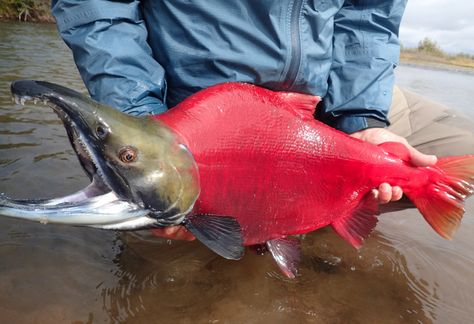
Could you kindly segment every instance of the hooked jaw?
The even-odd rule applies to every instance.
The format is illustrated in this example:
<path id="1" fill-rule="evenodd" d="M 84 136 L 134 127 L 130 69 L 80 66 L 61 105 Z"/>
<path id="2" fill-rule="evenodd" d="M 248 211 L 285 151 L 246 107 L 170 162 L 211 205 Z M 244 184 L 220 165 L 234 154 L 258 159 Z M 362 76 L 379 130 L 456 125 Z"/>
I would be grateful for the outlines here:
<path id="1" fill-rule="evenodd" d="M 88 194 L 100 191 L 113 191 L 122 197 L 126 197 L 126 186 L 118 182 L 119 179 L 113 169 L 109 167 L 101 157 L 99 139 L 92 133 L 91 126 L 91 121 L 97 118 L 95 111 L 97 108 L 97 103 L 70 89 L 54 84 L 42 81 L 20 80 L 12 83 L 11 90 L 15 102 L 23 105 L 27 102 L 32 101 L 35 105 L 39 102 L 52 108 L 61 120 L 64 126 L 71 144 L 78 158 L 81 165 L 92 182 L 92 187 L 86 190 Z M 111 110 L 114 109 L 103 105 L 102 109 L 107 109 Z"/>
<path id="2" fill-rule="evenodd" d="M 81 165 L 91 180 L 91 184 L 82 190 L 67 196 L 46 200 L 13 200 L 0 193 L 0 215 L 42 222 L 95 227 L 106 229 L 133 230 L 148 228 L 162 225 L 144 203 L 133 198 L 131 186 L 126 178 L 116 170 L 108 160 L 104 158 L 104 149 L 101 145 L 101 136 L 109 132 L 107 120 L 101 120 L 100 116 L 107 116 L 112 120 L 129 118 L 122 113 L 108 106 L 100 106 L 95 102 L 72 90 L 48 82 L 24 80 L 13 82 L 11 86 L 12 95 L 17 103 L 24 104 L 28 101 L 40 102 L 52 108 L 62 121 L 72 146 L 76 153 Z M 172 215 L 178 221 L 182 221 L 184 216 Z"/>

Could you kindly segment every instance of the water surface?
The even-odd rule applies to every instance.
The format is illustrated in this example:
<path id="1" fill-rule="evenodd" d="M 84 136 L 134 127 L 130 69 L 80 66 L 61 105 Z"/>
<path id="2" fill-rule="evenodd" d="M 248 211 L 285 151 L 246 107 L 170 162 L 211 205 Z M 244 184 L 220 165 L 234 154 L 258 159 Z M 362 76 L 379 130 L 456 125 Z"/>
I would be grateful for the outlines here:
<path id="1" fill-rule="evenodd" d="M 0 217 L 0 323 L 113 323 L 117 322 L 138 323 L 241 323 L 471 323 L 474 312 L 474 222 L 473 218 L 474 204 L 471 200 L 461 228 L 453 241 L 445 241 L 436 235 L 416 211 L 383 215 L 376 230 L 360 251 L 356 251 L 334 234 L 331 229 L 323 229 L 304 237 L 300 275 L 294 280 L 287 280 L 280 275 L 270 256 L 249 253 L 240 261 L 229 261 L 218 257 L 197 242 L 174 242 L 151 237 L 146 233 L 119 233 L 90 229 L 38 224 Z M 50 109 L 36 106 L 18 106 L 10 101 L 9 82 L 18 79 L 40 79 L 58 83 L 86 93 L 68 50 L 58 37 L 54 26 L 10 23 L 0 23 L 0 191 L 17 198 L 53 197 L 73 192 L 89 183 L 69 145 L 62 125 Z M 472 75 L 405 67 L 400 67 L 397 76 L 399 83 L 436 100 L 461 109 L 472 116 L 470 102 L 473 92 L 474 79 Z"/>

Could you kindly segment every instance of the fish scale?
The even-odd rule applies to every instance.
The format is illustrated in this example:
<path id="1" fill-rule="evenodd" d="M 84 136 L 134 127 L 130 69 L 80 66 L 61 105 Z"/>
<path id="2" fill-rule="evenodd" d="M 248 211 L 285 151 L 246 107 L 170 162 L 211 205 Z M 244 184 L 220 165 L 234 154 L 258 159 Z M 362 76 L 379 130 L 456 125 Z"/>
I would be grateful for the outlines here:
<path id="1" fill-rule="evenodd" d="M 355 209 L 371 191 L 383 182 L 410 187 L 403 179 L 410 179 L 411 184 L 426 181 L 426 169 L 420 170 L 380 147 L 355 139 L 323 124 L 313 118 L 314 110 L 320 98 L 303 94 L 277 93 L 248 84 L 236 83 L 226 83 L 201 91 L 164 114 L 153 117 L 180 134 L 180 139 L 189 147 L 198 165 L 201 182 L 201 193 L 193 211 L 198 214 L 212 214 L 236 217 L 241 225 L 245 244 L 251 245 L 288 235 L 306 233 L 352 215 Z"/>

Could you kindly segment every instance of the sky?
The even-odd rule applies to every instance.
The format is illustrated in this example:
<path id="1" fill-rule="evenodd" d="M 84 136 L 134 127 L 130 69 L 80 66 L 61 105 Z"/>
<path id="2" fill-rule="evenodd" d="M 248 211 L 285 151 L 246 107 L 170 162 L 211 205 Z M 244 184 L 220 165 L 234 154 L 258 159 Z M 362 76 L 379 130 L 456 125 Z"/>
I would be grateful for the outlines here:
<path id="1" fill-rule="evenodd" d="M 400 29 L 400 38 L 401 42 L 404 47 L 416 47 L 419 41 L 426 37 L 436 41 L 443 50 L 450 53 L 465 53 L 474 54 L 474 0 L 408 0 L 408 2 Z"/>

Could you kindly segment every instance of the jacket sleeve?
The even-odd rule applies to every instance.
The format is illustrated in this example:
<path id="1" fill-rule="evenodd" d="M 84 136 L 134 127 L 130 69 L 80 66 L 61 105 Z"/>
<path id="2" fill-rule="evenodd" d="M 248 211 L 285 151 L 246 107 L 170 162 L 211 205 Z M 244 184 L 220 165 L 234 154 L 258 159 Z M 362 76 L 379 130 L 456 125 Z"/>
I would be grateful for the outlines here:
<path id="1" fill-rule="evenodd" d="M 369 127 L 384 127 L 390 124 L 387 117 L 391 102 L 392 90 L 394 82 L 394 69 L 398 63 L 400 50 L 398 38 L 398 33 L 401 20 L 407 0 L 347 0 L 335 17 L 333 43 L 333 60 L 328 82 L 328 92 L 324 99 L 324 117 L 330 125 L 347 133 L 352 133 Z"/>
<path id="2" fill-rule="evenodd" d="M 141 17 L 139 1 L 75 0 L 52 0 L 52 12 L 56 20 L 58 29 L 65 42 L 72 50 L 75 62 L 90 94 L 95 100 L 115 107 L 129 114 L 138 115 L 161 113 L 167 109 L 165 104 L 166 86 L 163 67 L 153 59 L 151 49 L 147 42 L 147 29 Z"/>

